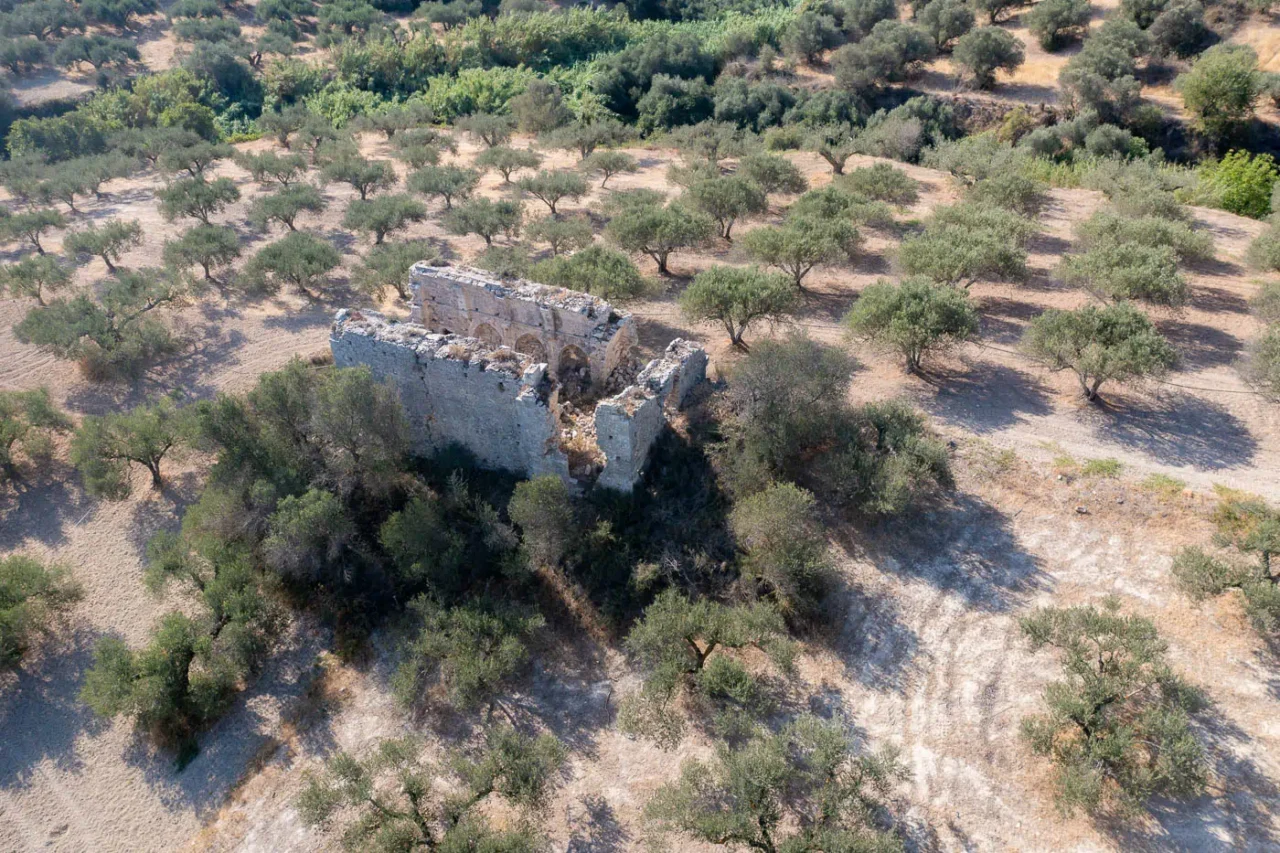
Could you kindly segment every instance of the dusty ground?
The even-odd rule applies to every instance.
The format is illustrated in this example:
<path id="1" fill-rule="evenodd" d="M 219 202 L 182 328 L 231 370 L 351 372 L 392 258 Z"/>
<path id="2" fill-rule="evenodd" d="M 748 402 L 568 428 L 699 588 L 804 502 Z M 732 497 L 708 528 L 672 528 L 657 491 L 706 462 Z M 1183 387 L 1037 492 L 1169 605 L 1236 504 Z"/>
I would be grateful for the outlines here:
<path id="1" fill-rule="evenodd" d="M 1069 245 L 1071 227 L 1101 203 L 1094 192 L 1055 191 L 1032 256 L 1036 276 L 1027 285 L 975 285 L 984 320 L 982 342 L 953 354 L 924 379 L 907 379 L 894 360 L 862 348 L 851 395 L 864 400 L 904 394 L 928 410 L 957 445 L 961 485 L 952 503 L 881 528 L 836 530 L 848 604 L 835 640 L 812 647 L 796 694 L 817 693 L 819 710 L 842 710 L 872 742 L 902 745 L 915 774 L 899 803 L 921 848 L 1273 850 L 1280 842 L 1276 661 L 1256 641 L 1231 600 L 1195 609 L 1171 589 L 1167 568 L 1177 546 L 1206 537 L 1205 500 L 1194 495 L 1163 504 L 1131 485 L 1154 471 L 1178 476 L 1200 495 L 1219 482 L 1280 499 L 1280 417 L 1237 379 L 1232 363 L 1257 328 L 1245 305 L 1256 286 L 1240 259 L 1262 224 L 1213 211 L 1195 210 L 1197 224 L 1214 235 L 1219 257 L 1189 272 L 1195 295 L 1189 309 L 1157 317 L 1184 356 L 1168 383 L 1109 395 L 1107 408 L 1084 407 L 1068 377 L 1047 375 L 1012 352 L 1021 327 L 1043 307 L 1082 305 L 1087 299 L 1049 274 Z M 335 746 L 353 748 L 406 724 L 387 699 L 378 662 L 354 668 L 317 666 L 326 638 L 303 625 L 223 724 L 202 739 L 202 754 L 182 773 L 138 743 L 126 726 L 98 724 L 75 698 L 95 638 L 112 633 L 140 643 L 156 617 L 180 599 L 156 600 L 140 584 L 142 545 L 153 530 L 172 524 L 198 486 L 198 459 L 162 495 L 145 491 L 118 505 L 90 501 L 64 466 L 40 474 L 24 490 L 0 494 L 0 553 L 24 551 L 68 562 L 88 589 L 65 642 L 0 686 L 0 849 L 121 850 L 324 848 L 332 839 L 305 831 L 289 805 L 302 771 Z M 1015 617 L 1036 604 L 1092 601 L 1112 591 L 1157 621 L 1171 640 L 1175 661 L 1218 703 L 1205 723 L 1217 773 L 1211 795 L 1130 833 L 1058 817 L 1049 803 L 1042 764 L 1030 760 L 1012 732 L 1052 671 L 1050 657 L 1030 655 L 1018 638 Z M 322 302 L 289 295 L 263 302 L 216 291 L 182 313 L 193 344 L 134 389 L 87 384 L 75 369 L 14 341 L 10 328 L 27 306 L 0 300 L 0 388 L 47 387 L 75 415 L 114 410 L 171 389 L 196 397 L 245 388 L 293 355 L 324 352 L 332 310 L 355 301 L 342 272 Z M 643 839 L 637 816 L 648 793 L 675 771 L 673 756 L 623 738 L 612 726 L 612 709 L 631 683 L 623 660 L 607 648 L 582 647 L 546 654 L 519 697 L 525 713 L 556 731 L 574 747 L 572 771 L 549 819 L 558 850 L 636 850 Z M 846 345 L 838 321 L 860 288 L 891 272 L 896 231 L 873 232 L 855 265 L 816 271 L 802 324 L 815 337 Z M 740 261 L 731 245 L 713 251 L 675 255 L 666 295 L 634 306 L 648 351 L 681 334 L 709 342 L 719 371 L 734 360 L 715 329 L 685 327 L 673 298 L 698 268 Z M 159 219 L 154 199 L 158 176 L 109 184 L 110 200 L 86 204 L 78 220 L 119 216 L 143 222 L 146 242 L 123 260 L 130 267 L 157 263 L 162 242 L 182 228 Z M 335 241 L 349 270 L 368 242 L 340 232 L 339 223 L 351 191 L 330 186 L 330 210 L 299 224 Z M 1064 455 L 1121 460 L 1126 481 L 1057 479 L 1050 460 Z M 259 191 L 234 164 L 216 170 L 239 181 L 246 198 L 218 218 L 241 231 L 247 255 L 268 239 L 244 223 L 248 201 Z M 615 188 L 663 186 L 672 152 L 635 148 L 644 170 L 610 181 Z M 923 184 L 922 198 L 903 221 L 955 196 L 945 175 L 905 166 Z M 435 238 L 448 255 L 464 260 L 480 250 L 481 240 L 446 238 L 430 221 L 407 234 Z M 817 157 L 795 155 L 815 185 L 828 180 Z M 82 285 L 104 273 L 96 260 L 79 272 Z M 297 714 L 321 695 L 328 713 Z M 572 158 L 556 151 L 546 165 L 569 166 Z M 500 178 L 488 176 L 483 192 L 501 193 Z M 562 206 L 567 214 L 587 207 L 594 198 Z M 1013 448 L 1013 461 L 984 448 Z M 679 755 L 705 748 L 691 738 Z"/>

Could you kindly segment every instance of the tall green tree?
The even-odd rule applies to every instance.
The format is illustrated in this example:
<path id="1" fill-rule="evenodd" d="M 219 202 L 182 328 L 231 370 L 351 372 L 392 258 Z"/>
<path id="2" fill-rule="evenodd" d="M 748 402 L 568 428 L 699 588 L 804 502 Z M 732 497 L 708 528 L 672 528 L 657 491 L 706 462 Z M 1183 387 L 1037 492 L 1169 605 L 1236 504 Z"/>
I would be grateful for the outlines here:
<path id="1" fill-rule="evenodd" d="M 150 472 L 152 488 L 161 489 L 164 483 L 161 470 L 163 460 L 182 448 L 190 439 L 190 417 L 169 398 L 162 398 L 155 403 L 138 406 L 128 412 L 86 417 L 72 439 L 71 460 L 83 477 L 86 490 L 92 495 L 109 499 L 121 499 L 131 494 L 130 471 L 132 465 L 138 465 Z"/>
<path id="2" fill-rule="evenodd" d="M 923 278 L 906 278 L 899 285 L 883 280 L 865 289 L 845 318 L 845 324 L 854 334 L 896 351 L 904 357 L 908 371 L 914 373 L 920 370 L 925 355 L 973 338 L 978 333 L 978 316 L 965 293 Z"/>

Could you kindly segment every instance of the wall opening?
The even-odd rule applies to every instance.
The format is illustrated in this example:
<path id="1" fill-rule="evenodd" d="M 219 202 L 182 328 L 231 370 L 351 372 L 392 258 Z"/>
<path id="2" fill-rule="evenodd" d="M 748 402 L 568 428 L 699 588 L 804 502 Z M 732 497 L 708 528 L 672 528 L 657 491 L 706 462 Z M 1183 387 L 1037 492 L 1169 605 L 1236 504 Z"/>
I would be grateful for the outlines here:
<path id="1" fill-rule="evenodd" d="M 557 371 L 557 379 L 569 397 L 577 397 L 591 387 L 591 371 L 588 356 L 581 348 L 571 344 L 564 347 L 560 353 Z"/>
<path id="2" fill-rule="evenodd" d="M 498 348 L 502 343 L 501 336 L 493 326 L 487 323 L 480 323 L 474 330 L 472 336 L 480 340 L 488 347 L 492 349 Z"/>
<path id="3" fill-rule="evenodd" d="M 538 363 L 548 363 L 548 352 L 546 347 L 538 336 L 531 334 L 525 334 L 517 339 L 513 348 L 517 352 L 528 356 Z"/>

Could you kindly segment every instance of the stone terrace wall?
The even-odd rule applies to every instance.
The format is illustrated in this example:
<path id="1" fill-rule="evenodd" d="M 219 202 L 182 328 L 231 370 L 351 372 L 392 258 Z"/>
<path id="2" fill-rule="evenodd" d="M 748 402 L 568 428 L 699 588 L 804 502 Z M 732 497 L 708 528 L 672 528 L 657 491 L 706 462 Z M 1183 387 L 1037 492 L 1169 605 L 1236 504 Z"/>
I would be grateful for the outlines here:
<path id="1" fill-rule="evenodd" d="M 375 312 L 340 311 L 336 317 L 330 340 L 336 366 L 345 367 L 367 365 L 377 379 L 392 381 L 397 386 L 411 429 L 416 452 L 427 456 L 454 442 L 470 450 L 482 466 L 535 476 L 553 474 L 569 482 L 568 458 L 559 446 L 559 423 L 556 387 L 546 376 L 546 366 L 507 350 L 493 350 L 477 340 L 454 335 L 433 334 L 420 325 L 388 321 Z"/>
<path id="2" fill-rule="evenodd" d="M 467 267 L 437 267 L 420 262 L 410 269 L 410 285 L 413 291 L 413 320 L 430 330 L 480 338 L 492 347 L 502 345 L 546 363 L 554 377 L 577 356 L 589 363 L 592 387 L 601 388 L 615 368 L 627 361 L 637 340 L 634 321 L 631 315 L 592 295 L 525 281 L 504 282 L 481 270 Z"/>

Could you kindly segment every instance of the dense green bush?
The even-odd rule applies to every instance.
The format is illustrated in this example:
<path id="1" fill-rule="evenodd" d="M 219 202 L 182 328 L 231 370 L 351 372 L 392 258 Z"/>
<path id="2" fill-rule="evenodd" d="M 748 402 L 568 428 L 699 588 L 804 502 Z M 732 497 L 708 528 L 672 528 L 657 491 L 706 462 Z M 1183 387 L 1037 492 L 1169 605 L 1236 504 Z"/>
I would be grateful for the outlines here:
<path id="1" fill-rule="evenodd" d="M 1041 0 L 1024 17 L 1024 21 L 1043 49 L 1050 51 L 1059 49 L 1070 40 L 1082 37 L 1087 28 L 1091 15 L 1091 7 L 1087 0 Z"/>
<path id="2" fill-rule="evenodd" d="M 328 274 L 341 263 L 341 255 L 329 242 L 304 232 L 290 231 L 285 237 L 260 249 L 243 268 L 242 279 L 246 286 L 256 291 L 274 293 L 286 284 L 291 284 L 306 295 L 312 296 Z"/>
<path id="3" fill-rule="evenodd" d="M 713 322 L 722 326 L 733 346 L 747 350 L 743 337 L 751 326 L 761 321 L 776 322 L 787 318 L 796 311 L 798 304 L 795 288 L 785 276 L 768 274 L 756 268 L 740 268 L 717 266 L 700 272 L 680 296 L 680 307 L 684 316 L 692 322 Z"/>
<path id="4" fill-rule="evenodd" d="M 981 27 L 972 30 L 958 39 L 952 52 L 952 61 L 959 67 L 967 71 L 974 86 L 980 89 L 991 88 L 995 82 L 995 72 L 1000 69 L 1011 73 L 1023 63 L 1025 57 L 1022 46 L 1015 36 L 997 27 Z"/>
<path id="5" fill-rule="evenodd" d="M 908 372 L 918 372 L 926 355 L 973 338 L 978 333 L 978 317 L 965 292 L 922 278 L 908 278 L 897 284 L 883 280 L 863 290 L 843 321 L 853 333 L 878 345 L 894 350 L 904 358 Z"/>
<path id="6" fill-rule="evenodd" d="M 16 666 L 42 634 L 50 633 L 56 626 L 57 619 L 65 614 L 83 594 L 66 567 L 45 564 L 33 558 L 15 554 L 0 559 L 0 670 Z M 5 404 L 0 397 L 0 412 Z"/>
<path id="7" fill-rule="evenodd" d="M 1191 70 L 1177 78 L 1174 85 L 1182 96 L 1185 107 L 1193 116 L 1197 127 L 1216 141 L 1239 131 L 1242 125 L 1253 117 L 1256 103 L 1265 89 L 1265 80 L 1257 67 L 1257 56 L 1253 49 L 1242 45 L 1219 44 L 1207 49 L 1196 61 Z"/>
<path id="8" fill-rule="evenodd" d="M 651 287 L 627 255 L 602 245 L 594 244 L 571 255 L 561 255 L 538 262 L 529 270 L 529 277 L 534 281 L 596 295 L 612 301 L 623 301 L 639 297 Z"/>
<path id="9" fill-rule="evenodd" d="M 46 388 L 27 391 L 0 391 L 0 484 L 21 477 L 23 472 L 19 467 L 19 459 L 34 463 L 44 462 L 53 452 L 53 436 L 71 429 L 71 422 L 52 402 Z"/>
<path id="10" fill-rule="evenodd" d="M 1274 158 L 1268 154 L 1254 155 L 1247 151 L 1233 149 L 1219 161 L 1202 163 L 1198 170 L 1198 183 L 1194 191 L 1195 201 L 1209 204 L 1240 215 L 1261 219 L 1271 213 L 1271 201 L 1273 190 L 1280 176 Z"/>

